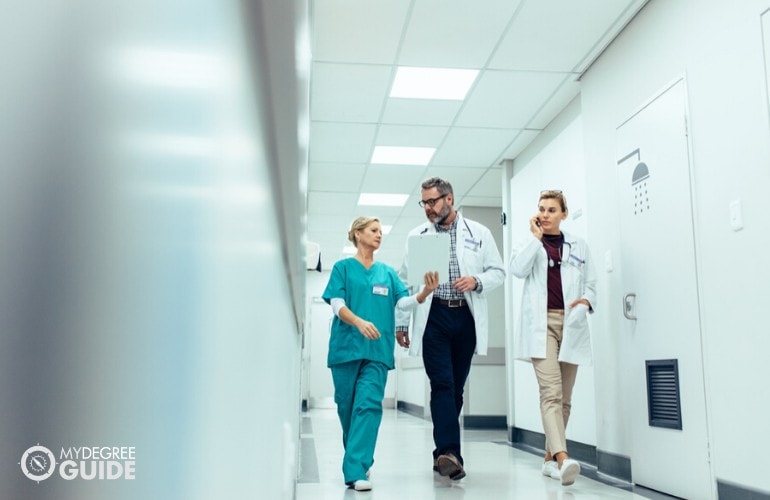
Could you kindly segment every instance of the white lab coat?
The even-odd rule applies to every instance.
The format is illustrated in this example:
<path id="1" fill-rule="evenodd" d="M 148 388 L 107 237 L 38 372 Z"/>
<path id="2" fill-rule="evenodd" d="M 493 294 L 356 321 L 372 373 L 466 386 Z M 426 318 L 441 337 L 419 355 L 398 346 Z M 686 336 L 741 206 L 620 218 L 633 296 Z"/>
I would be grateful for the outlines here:
<path id="1" fill-rule="evenodd" d="M 461 276 L 469 275 L 478 278 L 482 285 L 482 292 L 474 291 L 463 293 L 474 318 L 476 333 L 476 354 L 486 355 L 488 347 L 488 310 L 486 294 L 503 283 L 505 276 L 505 268 L 491 232 L 481 224 L 465 218 L 457 212 L 457 243 L 456 253 Z M 410 331 L 410 342 L 409 355 L 416 356 L 421 354 L 422 339 L 427 322 L 433 296 L 432 293 L 422 304 L 418 304 L 413 313 L 413 325 Z M 409 232 L 409 236 L 436 232 L 434 224 L 427 221 Z M 409 325 L 409 312 L 396 310 L 396 326 Z M 406 282 L 408 256 L 405 252 L 403 264 L 399 272 L 400 277 Z M 423 284 L 423 277 L 413 277 L 409 284 L 419 287 Z"/>
<path id="2" fill-rule="evenodd" d="M 565 312 L 563 334 L 559 355 L 559 361 L 580 365 L 590 365 L 592 361 L 592 350 L 587 314 L 593 312 L 596 305 L 596 275 L 593 261 L 586 243 L 581 239 L 563 232 L 565 242 L 562 250 L 561 279 Z M 516 315 L 520 318 L 519 334 L 514 338 L 514 352 L 516 359 L 528 361 L 546 358 L 547 329 L 547 307 L 548 297 L 547 286 L 548 256 L 541 240 L 531 236 L 528 240 L 516 246 L 512 253 L 509 268 L 514 276 L 525 279 L 523 290 L 521 308 Z M 591 309 L 580 303 L 570 311 L 569 306 L 575 299 L 586 299 L 591 305 Z"/>

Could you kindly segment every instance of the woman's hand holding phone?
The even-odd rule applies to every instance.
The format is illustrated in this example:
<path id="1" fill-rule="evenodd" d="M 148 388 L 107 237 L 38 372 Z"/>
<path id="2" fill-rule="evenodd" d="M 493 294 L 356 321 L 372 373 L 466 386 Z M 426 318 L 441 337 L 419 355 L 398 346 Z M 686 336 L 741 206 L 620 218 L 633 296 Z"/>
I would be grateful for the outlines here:
<path id="1" fill-rule="evenodd" d="M 530 230 L 534 236 L 538 239 L 542 240 L 543 232 L 539 219 L 538 215 L 536 215 L 530 219 Z"/>

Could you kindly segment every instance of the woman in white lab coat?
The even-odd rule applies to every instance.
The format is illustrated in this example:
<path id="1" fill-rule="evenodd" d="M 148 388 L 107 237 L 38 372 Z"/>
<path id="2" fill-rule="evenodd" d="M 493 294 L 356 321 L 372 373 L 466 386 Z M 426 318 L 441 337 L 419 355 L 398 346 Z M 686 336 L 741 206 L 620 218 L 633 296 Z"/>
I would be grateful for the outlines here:
<path id="1" fill-rule="evenodd" d="M 566 485 L 572 484 L 580 472 L 580 463 L 568 457 L 565 433 L 571 407 L 571 398 L 578 366 L 591 364 L 591 346 L 587 315 L 593 312 L 596 296 L 596 277 L 593 262 L 588 248 L 583 240 L 560 230 L 560 224 L 569 215 L 566 200 L 561 191 L 550 190 L 541 192 L 538 204 L 538 213 L 529 220 L 529 227 L 532 237 L 515 248 L 511 254 L 510 269 L 513 275 L 525 279 L 520 312 L 521 326 L 515 340 L 516 358 L 532 362 L 540 390 L 540 407 L 546 440 L 546 453 L 542 472 Z"/>

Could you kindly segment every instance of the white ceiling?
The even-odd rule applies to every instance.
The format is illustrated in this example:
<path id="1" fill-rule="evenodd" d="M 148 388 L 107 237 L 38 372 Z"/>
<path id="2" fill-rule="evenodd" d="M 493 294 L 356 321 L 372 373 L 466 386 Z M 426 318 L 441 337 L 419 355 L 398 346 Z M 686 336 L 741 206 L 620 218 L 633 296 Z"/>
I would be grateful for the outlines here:
<path id="1" fill-rule="evenodd" d="M 421 180 L 437 175 L 453 183 L 456 206 L 502 206 L 500 161 L 517 156 L 580 91 L 579 77 L 648 0 L 311 0 L 312 64 L 310 83 L 310 126 L 308 208 L 308 239 L 320 244 L 323 268 L 330 268 L 342 255 L 350 222 L 359 215 L 376 215 L 384 225 L 393 225 L 392 233 L 384 237 L 377 259 L 396 267 L 400 265 L 408 231 L 426 219 L 419 205 Z M 464 101 L 388 98 L 397 66 L 416 66 L 476 69 L 481 71 Z M 437 147 L 429 166 L 373 165 L 369 163 L 375 145 Z M 356 206 L 360 192 L 410 194 L 405 207 Z"/>

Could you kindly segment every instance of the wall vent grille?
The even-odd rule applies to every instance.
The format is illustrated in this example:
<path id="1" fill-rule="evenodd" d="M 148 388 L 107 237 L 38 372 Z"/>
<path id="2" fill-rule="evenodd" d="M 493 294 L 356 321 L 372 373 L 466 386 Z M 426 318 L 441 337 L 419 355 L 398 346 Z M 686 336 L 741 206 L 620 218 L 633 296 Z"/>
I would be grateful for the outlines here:
<path id="1" fill-rule="evenodd" d="M 661 427 L 682 430 L 682 422 L 678 368 L 678 359 L 670 360 L 647 360 L 646 365 L 648 404 L 649 425 L 653 427 Z"/>

